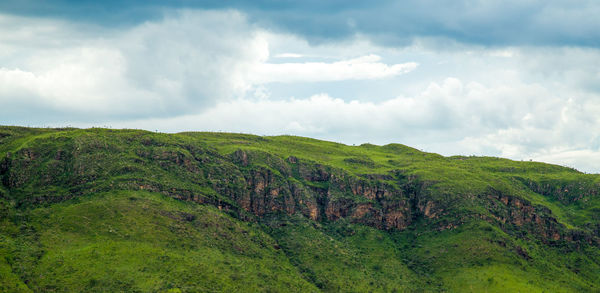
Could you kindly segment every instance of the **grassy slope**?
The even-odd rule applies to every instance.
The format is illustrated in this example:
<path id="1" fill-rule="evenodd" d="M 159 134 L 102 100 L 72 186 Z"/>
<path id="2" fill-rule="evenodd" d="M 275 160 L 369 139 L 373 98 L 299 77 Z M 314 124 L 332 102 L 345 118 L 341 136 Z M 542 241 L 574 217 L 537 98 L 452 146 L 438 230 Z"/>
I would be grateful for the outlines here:
<path id="1" fill-rule="evenodd" d="M 236 220 L 219 212 L 216 208 L 177 201 L 160 195 L 144 192 L 117 192 L 106 194 L 98 194 L 33 210 L 28 213 L 27 227 L 23 227 L 15 238 L 10 255 L 11 262 L 19 265 L 12 268 L 35 292 L 62 291 L 80 292 L 85 291 L 140 291 L 145 292 L 178 289 L 185 291 L 226 292 L 249 290 L 284 291 L 288 289 L 304 291 L 317 291 L 314 286 L 301 278 L 300 274 L 281 251 L 276 249 L 276 242 L 254 225 Z"/>
<path id="2" fill-rule="evenodd" d="M 573 274 L 567 266 L 575 266 L 576 261 L 581 257 L 580 253 L 565 254 L 559 249 L 543 247 L 533 241 L 524 241 L 512 238 L 502 231 L 484 222 L 465 224 L 454 230 L 436 232 L 415 228 L 416 233 L 400 232 L 393 236 L 401 247 L 405 248 L 404 253 L 408 263 L 418 270 L 429 268 L 421 274 L 433 276 L 441 281 L 449 291 L 492 292 L 577 292 L 593 290 L 598 286 L 596 278 L 600 272 L 597 248 L 594 250 L 596 263 L 589 263 L 584 266 L 587 271 L 584 275 Z M 526 251 L 531 258 L 527 259 L 514 252 L 518 249 Z"/>
<path id="3" fill-rule="evenodd" d="M 578 291 L 598 290 L 600 256 L 597 247 L 586 247 L 582 252 L 546 246 L 532 239 L 514 237 L 484 222 L 470 222 L 456 229 L 436 232 L 422 222 L 402 232 L 388 233 L 364 226 L 339 221 L 334 223 L 316 223 L 301 217 L 278 216 L 256 225 L 242 222 L 212 207 L 176 201 L 162 195 L 144 192 L 114 191 L 96 193 L 50 205 L 15 207 L 15 203 L 32 196 L 63 196 L 73 192 L 69 187 L 71 178 L 78 178 L 77 170 L 66 170 L 62 185 L 39 188 L 40 184 L 32 184 L 10 193 L 2 203 L 0 238 L 0 290 L 75 291 L 101 289 L 140 291 L 227 291 L 243 289 L 249 291 L 318 291 L 401 291 L 432 290 L 504 292 L 508 290 L 533 292 Z M 58 148 L 80 153 L 73 163 L 97 162 L 96 166 L 86 164 L 86 174 L 93 174 L 94 182 L 84 184 L 82 188 L 103 190 L 121 182 L 140 179 L 182 189 L 192 189 L 223 201 L 229 201 L 183 170 L 158 168 L 150 163 L 157 158 L 139 157 L 139 150 L 150 150 L 140 141 L 149 140 L 162 144 L 162 150 L 194 155 L 181 145 L 196 145 L 204 151 L 226 156 L 239 149 L 265 152 L 284 159 L 291 155 L 341 169 L 353 174 L 385 174 L 397 169 L 435 183 L 430 189 L 433 197 L 460 201 L 464 212 L 480 211 L 479 205 L 463 200 L 464 196 L 481 193 L 491 186 L 549 208 L 557 219 L 567 227 L 574 229 L 599 222 L 600 199 L 585 192 L 599 187 L 600 176 L 582 174 L 571 169 L 539 163 L 519 162 L 496 158 L 444 157 L 396 144 L 381 147 L 372 145 L 351 146 L 292 136 L 264 137 L 236 134 L 208 133 L 157 134 L 141 131 L 82 130 L 68 129 L 59 131 L 42 129 L 0 128 L 0 132 L 13 134 L 6 138 L 0 138 L 0 157 L 27 148 L 47 149 L 51 157 Z M 575 201 L 536 193 L 523 183 L 529 180 L 539 182 L 552 190 L 575 186 L 581 190 L 583 198 Z M 530 259 L 518 255 L 517 250 L 526 251 Z M 10 192 L 0 184 L 0 192 L 6 195 Z M 50 161 L 42 169 L 53 168 Z"/>
<path id="4" fill-rule="evenodd" d="M 331 292 L 360 292 L 377 291 L 381 292 L 402 291 L 414 291 L 428 286 L 427 280 L 411 271 L 404 262 L 392 239 L 384 232 L 360 225 L 347 224 L 343 221 L 323 225 L 298 217 L 289 219 L 283 226 L 280 222 L 271 230 L 271 234 L 287 253 L 290 261 L 296 265 L 306 278 L 323 290 Z"/>

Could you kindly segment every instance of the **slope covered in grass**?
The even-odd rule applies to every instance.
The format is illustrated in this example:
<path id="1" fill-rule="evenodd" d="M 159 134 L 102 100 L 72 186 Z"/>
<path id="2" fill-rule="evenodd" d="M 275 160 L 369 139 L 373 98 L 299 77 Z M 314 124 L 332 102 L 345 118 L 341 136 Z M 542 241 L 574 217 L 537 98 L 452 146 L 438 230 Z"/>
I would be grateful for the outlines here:
<path id="1" fill-rule="evenodd" d="M 28 213 L 27 230 L 12 235 L 13 243 L 8 247 L 10 262 L 19 265 L 13 267 L 13 271 L 25 281 L 31 290 L 39 292 L 58 291 L 80 292 L 85 291 L 137 291 L 150 292 L 177 289 L 185 291 L 214 291 L 227 292 L 250 290 L 283 291 L 287 289 L 306 291 L 316 291 L 315 287 L 300 277 L 299 273 L 282 252 L 276 249 L 276 242 L 253 223 L 241 222 L 219 212 L 217 208 L 181 202 L 152 193 L 135 191 L 99 194 L 35 209 Z"/>
<path id="2" fill-rule="evenodd" d="M 0 126 L 0 291 L 29 292 L 118 291 L 143 292 L 229 292 L 234 291 L 297 292 L 416 292 L 420 291 L 481 292 L 576 292 L 600 290 L 600 176 L 554 165 L 486 157 L 443 157 L 398 144 L 353 146 L 293 136 L 263 137 L 243 134 L 199 133 L 162 134 L 136 130 L 80 129 L 41 129 Z"/>

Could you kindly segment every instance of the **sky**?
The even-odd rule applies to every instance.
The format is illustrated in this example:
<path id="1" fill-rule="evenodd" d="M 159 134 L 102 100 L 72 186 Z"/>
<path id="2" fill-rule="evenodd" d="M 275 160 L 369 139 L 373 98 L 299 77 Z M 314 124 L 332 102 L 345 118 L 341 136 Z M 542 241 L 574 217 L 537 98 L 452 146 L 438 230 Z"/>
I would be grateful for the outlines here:
<path id="1" fill-rule="evenodd" d="M 369 1 L 321 0 L 289 1 L 264 0 L 248 1 L 175 1 L 137 0 L 126 1 L 4 0 L 0 2 L 0 124 L 42 127 L 94 127 L 133 128 L 164 132 L 197 131 L 218 131 L 273 135 L 290 134 L 328 140 L 353 145 L 399 143 L 444 155 L 477 155 L 546 162 L 571 167 L 587 173 L 600 173 L 600 1 L 521 0 L 517 1 L 450 0 Z"/>

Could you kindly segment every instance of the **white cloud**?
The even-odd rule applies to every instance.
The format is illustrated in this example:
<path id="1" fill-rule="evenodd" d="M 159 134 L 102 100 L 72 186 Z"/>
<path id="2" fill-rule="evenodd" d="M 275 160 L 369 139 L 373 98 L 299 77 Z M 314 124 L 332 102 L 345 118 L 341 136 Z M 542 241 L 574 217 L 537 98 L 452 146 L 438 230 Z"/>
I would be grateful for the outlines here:
<path id="1" fill-rule="evenodd" d="M 82 111 L 87 113 L 102 112 L 118 113 L 136 106 L 139 111 L 160 98 L 155 94 L 141 89 L 129 88 L 122 78 L 125 71 L 125 61 L 119 51 L 105 48 L 91 48 L 81 47 L 79 48 L 43 52 L 28 59 L 28 70 L 1 68 L 0 73 L 0 99 L 8 100 L 15 96 L 30 99 L 32 103 L 39 103 L 51 109 L 59 109 L 63 111 Z"/>
<path id="2" fill-rule="evenodd" d="M 231 11 L 219 12 L 203 11 L 179 11 L 166 14 L 165 19 L 146 23 L 120 31 L 96 30 L 87 36 L 67 22 L 0 16 L 0 23 L 11 23 L 5 28 L 0 28 L 0 39 L 10 44 L 0 55 L 0 102 L 14 105 L 0 109 L 0 114 L 10 118 L 15 106 L 24 111 L 28 105 L 13 102 L 15 96 L 27 100 L 33 112 L 42 107 L 49 111 L 85 119 L 102 120 L 108 117 L 144 117 L 180 115 L 201 110 L 217 102 L 240 98 L 252 91 L 265 97 L 266 90 L 256 91 L 258 85 L 274 82 L 310 82 L 384 78 L 407 72 L 417 67 L 414 63 L 388 65 L 381 62 L 380 56 L 372 55 L 332 62 L 308 62 L 301 60 L 295 63 L 269 63 L 269 41 L 288 37 L 264 32 L 259 28 L 250 26 L 242 13 Z M 301 58 L 301 54 L 280 56 Z M 49 48 L 41 43 L 53 43 Z"/>
<path id="3" fill-rule="evenodd" d="M 23 26 L 15 33 L 0 28 L 0 38 L 8 39 L 12 49 L 4 51 L 0 56 L 0 86 L 0 101 L 10 106 L 0 109 L 1 116 L 10 117 L 12 112 L 11 105 L 17 104 L 21 111 L 28 106 L 14 101 L 15 97 L 27 99 L 32 111 L 41 105 L 49 112 L 67 113 L 70 117 L 86 117 L 90 119 L 104 119 L 108 117 L 164 116 L 175 115 L 210 105 L 219 100 L 236 98 L 243 95 L 252 86 L 246 79 L 247 71 L 264 60 L 268 54 L 267 43 L 251 31 L 242 15 L 236 12 L 190 12 L 182 11 L 169 16 L 159 22 L 147 23 L 122 31 L 106 31 L 84 38 L 67 23 L 44 21 L 40 23 L 34 18 L 30 25 L 27 18 L 13 18 Z M 46 32 L 57 38 L 56 45 L 49 49 L 34 43 L 36 38 L 46 38 Z M 52 29 L 40 29 L 47 26 Z"/>
<path id="4" fill-rule="evenodd" d="M 557 149 L 551 150 L 553 149 L 531 155 L 532 160 L 544 162 L 552 163 L 581 170 L 587 172 L 600 173 L 600 151 L 587 149 L 555 150 Z"/>
<path id="5" fill-rule="evenodd" d="M 304 55 L 295 53 L 280 53 L 275 55 L 274 58 L 300 58 L 304 57 Z"/>
<path id="6" fill-rule="evenodd" d="M 271 63 L 263 63 L 257 66 L 251 74 L 251 80 L 257 84 L 273 82 L 314 82 L 331 81 L 369 79 L 379 79 L 394 76 L 412 71 L 418 66 L 414 62 L 399 64 L 389 65 L 379 62 L 382 57 L 375 55 L 368 55 L 357 58 L 329 63 L 322 62 L 286 63 L 281 64 Z"/>

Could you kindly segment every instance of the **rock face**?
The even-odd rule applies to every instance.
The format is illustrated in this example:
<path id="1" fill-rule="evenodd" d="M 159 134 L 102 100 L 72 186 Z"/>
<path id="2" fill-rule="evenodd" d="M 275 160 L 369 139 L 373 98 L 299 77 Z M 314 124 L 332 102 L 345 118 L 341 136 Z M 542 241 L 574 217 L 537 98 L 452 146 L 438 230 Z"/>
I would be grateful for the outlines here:
<path id="1" fill-rule="evenodd" d="M 447 213 L 448 205 L 427 197 L 427 182 L 422 182 L 415 176 L 403 176 L 401 172 L 392 172 L 388 174 L 369 174 L 358 176 L 346 173 L 342 170 L 307 161 L 291 156 L 283 162 L 274 158 L 267 160 L 277 163 L 268 167 L 253 165 L 253 158 L 258 155 L 237 149 L 232 155 L 233 163 L 237 165 L 244 179 L 235 191 L 215 185 L 215 189 L 221 193 L 229 193 L 240 208 L 258 217 L 273 213 L 284 213 L 290 215 L 297 213 L 316 221 L 335 221 L 343 219 L 387 230 L 404 230 L 420 218 L 434 222 Z M 538 236 L 546 242 L 583 240 L 590 243 L 597 243 L 597 236 L 570 232 L 553 217 L 549 209 L 532 205 L 528 201 L 492 190 L 487 194 L 487 207 L 491 214 L 487 219 L 498 223 L 506 229 L 523 230 Z M 464 215 L 453 220 L 439 221 L 437 230 L 454 229 L 467 219 L 469 215 Z"/>
<path id="2" fill-rule="evenodd" d="M 510 225 L 524 228 L 530 232 L 538 233 L 542 235 L 542 239 L 549 240 L 557 240 L 564 239 L 566 235 L 561 235 L 561 226 L 555 218 L 551 216 L 551 211 L 544 207 L 537 207 L 525 200 L 501 193 L 493 190 L 488 196 L 491 200 L 492 206 L 492 214 L 495 219 L 503 224 L 503 227 Z"/>
<path id="3" fill-rule="evenodd" d="M 581 200 L 585 197 L 594 196 L 598 196 L 600 192 L 600 186 L 589 181 L 584 181 L 580 180 L 568 182 L 553 180 L 546 180 L 542 182 L 537 182 L 521 178 L 517 178 L 534 192 L 557 200 L 563 203 L 568 204 Z"/>
<path id="4" fill-rule="evenodd" d="M 266 167 L 252 166 L 252 156 L 241 150 L 237 150 L 232 154 L 233 162 L 240 167 L 245 180 L 234 196 L 236 203 L 245 210 L 257 216 L 261 217 L 268 213 L 281 212 L 291 214 L 298 212 L 314 220 L 335 221 L 342 218 L 347 218 L 353 222 L 362 223 L 382 229 L 404 229 L 410 224 L 415 216 L 414 207 L 411 206 L 411 200 L 416 194 L 407 193 L 407 186 L 411 184 L 411 191 L 419 182 L 411 182 L 390 176 L 385 178 L 395 180 L 396 185 L 382 181 L 366 179 L 354 176 L 337 169 L 310 162 L 305 162 L 295 157 L 290 157 L 286 160 L 289 166 L 283 167 L 278 164 L 269 167 L 278 168 L 279 172 Z"/>
<path id="5" fill-rule="evenodd" d="M 600 245 L 599 236 L 598 232 L 586 233 L 579 231 L 566 229 L 563 225 L 559 223 L 548 208 L 541 206 L 536 206 L 525 200 L 493 190 L 488 195 L 491 205 L 492 216 L 494 220 L 500 222 L 502 227 L 506 229 L 509 226 L 515 226 L 531 233 L 539 235 L 543 242 L 548 243 L 559 241 L 583 241 L 590 244 L 596 245 Z"/>
<path id="6" fill-rule="evenodd" d="M 138 144 L 129 150 L 119 146 L 89 139 L 60 141 L 59 148 L 23 148 L 0 159 L 0 178 L 3 185 L 16 194 L 23 194 L 21 201 L 26 204 L 60 201 L 88 193 L 113 190 L 145 190 L 161 193 L 177 199 L 212 205 L 246 220 L 256 220 L 272 214 L 302 215 L 315 221 L 336 221 L 343 219 L 384 230 L 404 230 L 422 218 L 438 230 L 454 229 L 470 219 L 481 218 L 499 225 L 507 231 L 523 231 L 537 235 L 547 243 L 555 241 L 582 241 L 598 245 L 598 227 L 591 227 L 588 232 L 569 230 L 559 223 L 548 208 L 534 205 L 524 199 L 491 189 L 484 194 L 467 196 L 450 194 L 447 198 L 430 196 L 429 189 L 436 182 L 427 182 L 414 175 L 405 175 L 400 169 L 381 174 L 353 174 L 343 169 L 324 165 L 294 156 L 288 156 L 284 159 L 266 152 L 238 149 L 225 156 L 207 147 L 182 144 L 174 148 L 161 141 L 148 138 L 127 140 L 127 144 Z M 582 199 L 582 193 L 597 194 L 593 186 L 576 183 L 564 186 L 523 181 L 526 186 L 541 194 L 551 194 L 559 200 L 570 201 Z M 479 214 L 458 212 L 457 206 L 468 204 L 477 199 L 487 212 Z M 351 157 L 343 161 L 348 164 L 372 167 L 377 165 L 370 159 Z M 67 187 L 58 190 L 52 186 Z M 142 170 L 153 170 L 148 173 Z"/>

